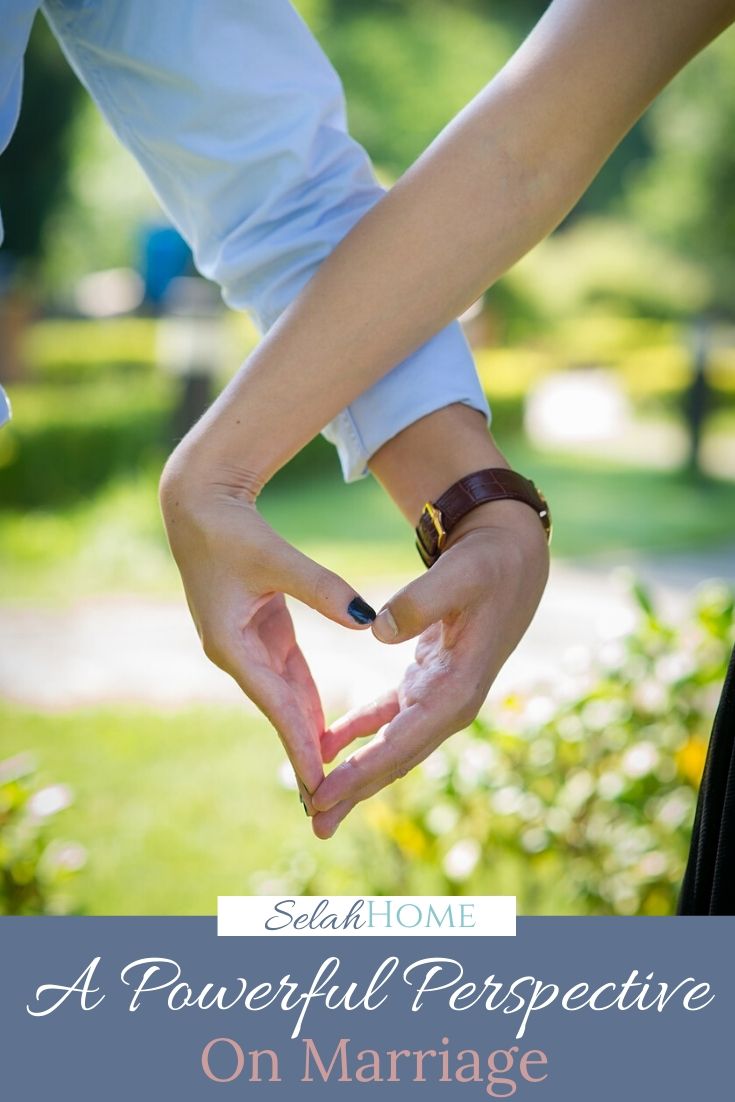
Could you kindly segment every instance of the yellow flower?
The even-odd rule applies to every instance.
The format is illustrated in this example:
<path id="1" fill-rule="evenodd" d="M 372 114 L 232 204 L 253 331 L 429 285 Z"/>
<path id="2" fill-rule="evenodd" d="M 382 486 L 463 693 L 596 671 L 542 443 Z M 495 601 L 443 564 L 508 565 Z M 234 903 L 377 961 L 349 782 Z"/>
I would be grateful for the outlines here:
<path id="1" fill-rule="evenodd" d="M 409 819 L 403 819 L 396 824 L 393 831 L 394 840 L 405 854 L 415 858 L 420 858 L 425 854 L 427 847 L 426 838 L 420 829 Z"/>
<path id="2" fill-rule="evenodd" d="M 676 754 L 676 764 L 680 775 L 686 779 L 694 786 L 698 786 L 702 776 L 707 752 L 707 742 L 701 738 L 693 735 Z"/>
<path id="3" fill-rule="evenodd" d="M 365 817 L 369 824 L 376 830 L 385 833 L 392 833 L 393 828 L 396 818 L 394 811 L 384 802 L 380 800 L 375 800 L 367 804 L 364 811 Z"/>
<path id="4" fill-rule="evenodd" d="M 510 711 L 518 712 L 522 712 L 525 702 L 524 698 L 520 695 L 516 693 L 512 693 L 505 696 L 502 701 L 502 706 Z"/>

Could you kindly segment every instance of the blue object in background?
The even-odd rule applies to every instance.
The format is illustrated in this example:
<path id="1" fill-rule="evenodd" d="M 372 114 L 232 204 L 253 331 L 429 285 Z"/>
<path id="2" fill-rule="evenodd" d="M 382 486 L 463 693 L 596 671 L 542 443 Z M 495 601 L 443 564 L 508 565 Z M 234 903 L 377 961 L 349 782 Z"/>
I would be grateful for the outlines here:
<path id="1" fill-rule="evenodd" d="M 144 297 L 146 304 L 156 309 L 160 308 L 170 285 L 173 280 L 185 274 L 192 267 L 192 256 L 190 248 L 179 232 L 172 226 L 152 226 L 144 229 L 142 244 L 142 269 L 141 273 L 144 283 Z"/>
<path id="2" fill-rule="evenodd" d="M 68 60 L 123 143 L 139 161 L 169 217 L 191 245 L 200 274 L 218 284 L 228 307 L 249 312 L 260 330 L 266 332 L 300 292 L 337 243 L 383 195 L 366 152 L 349 136 L 343 92 L 338 76 L 289 0 L 179 0 L 175 3 L 128 0 L 123 3 L 92 3 L 87 0 L 5 0 L 0 7 L 13 9 L 0 34 L 0 148 L 6 143 L 18 119 L 24 54 L 33 17 L 40 6 Z M 408 424 L 457 401 L 488 414 L 486 399 L 463 335 L 456 322 L 439 333 L 342 410 L 323 431 L 337 448 L 347 481 L 366 475 L 368 459 Z M 167 275 L 167 261 L 160 257 L 146 282 L 153 313 Z"/>

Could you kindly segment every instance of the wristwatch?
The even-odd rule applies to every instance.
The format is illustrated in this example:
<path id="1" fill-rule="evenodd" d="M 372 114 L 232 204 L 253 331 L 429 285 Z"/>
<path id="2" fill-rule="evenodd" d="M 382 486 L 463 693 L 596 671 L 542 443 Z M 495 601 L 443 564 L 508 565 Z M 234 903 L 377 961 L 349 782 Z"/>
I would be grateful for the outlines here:
<path id="1" fill-rule="evenodd" d="M 550 509 L 545 498 L 532 482 L 516 472 L 501 468 L 493 468 L 475 472 L 457 481 L 434 502 L 426 502 L 416 530 L 418 552 L 427 568 L 435 563 L 444 549 L 448 537 L 458 522 L 469 512 L 480 505 L 497 500 L 510 499 L 524 502 L 536 511 L 550 541 L 552 528 Z"/>

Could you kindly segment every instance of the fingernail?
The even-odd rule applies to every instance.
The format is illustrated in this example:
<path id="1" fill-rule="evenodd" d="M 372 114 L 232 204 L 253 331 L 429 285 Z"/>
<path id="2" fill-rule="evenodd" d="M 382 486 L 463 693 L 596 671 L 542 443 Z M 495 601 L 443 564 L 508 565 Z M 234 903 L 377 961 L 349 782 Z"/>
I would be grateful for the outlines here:
<path id="1" fill-rule="evenodd" d="M 300 779 L 297 782 L 299 794 L 299 798 L 302 806 L 307 817 L 311 818 L 312 814 L 312 810 L 310 806 L 311 802 L 311 795 L 306 787 Z"/>
<path id="2" fill-rule="evenodd" d="M 372 623 L 376 618 L 376 611 L 360 597 L 355 597 L 350 603 L 347 610 L 352 619 L 362 625 Z"/>
<path id="3" fill-rule="evenodd" d="M 373 632 L 379 640 L 387 642 L 395 640 L 398 635 L 398 627 L 389 607 L 380 612 L 375 621 L 373 627 Z"/>

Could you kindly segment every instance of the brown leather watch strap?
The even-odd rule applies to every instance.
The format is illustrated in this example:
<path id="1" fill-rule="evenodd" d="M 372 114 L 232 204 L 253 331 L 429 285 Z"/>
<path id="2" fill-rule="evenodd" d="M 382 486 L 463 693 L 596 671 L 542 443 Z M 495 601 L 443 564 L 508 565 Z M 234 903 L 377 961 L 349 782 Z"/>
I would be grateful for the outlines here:
<path id="1" fill-rule="evenodd" d="M 548 539 L 551 532 L 551 518 L 548 505 L 544 497 L 531 481 L 516 472 L 502 468 L 493 468 L 474 472 L 455 483 L 434 502 L 426 504 L 416 529 L 418 550 L 425 564 L 430 567 L 438 558 L 450 533 L 462 517 L 478 506 L 489 502 L 506 499 L 518 500 L 527 504 L 537 512 L 544 526 Z"/>

